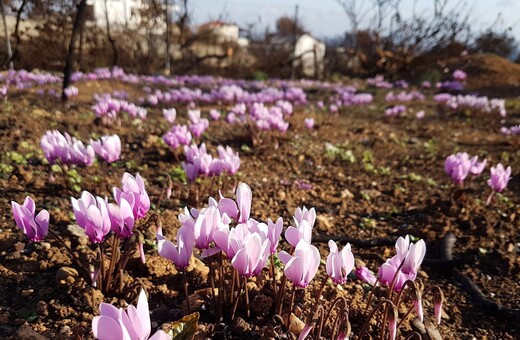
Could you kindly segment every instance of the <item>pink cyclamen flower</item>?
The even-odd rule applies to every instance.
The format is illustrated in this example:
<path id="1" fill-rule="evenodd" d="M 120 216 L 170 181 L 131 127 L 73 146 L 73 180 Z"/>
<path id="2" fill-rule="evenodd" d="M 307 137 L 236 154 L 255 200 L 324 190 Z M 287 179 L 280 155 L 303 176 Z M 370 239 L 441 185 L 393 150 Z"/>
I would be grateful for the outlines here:
<path id="1" fill-rule="evenodd" d="M 416 114 L 416 119 L 423 119 L 425 116 L 425 111 L 423 110 L 419 111 Z"/>
<path id="2" fill-rule="evenodd" d="M 205 249 L 209 248 L 211 242 L 213 242 L 213 233 L 223 224 L 221 218 L 220 213 L 216 207 L 208 207 L 207 209 L 199 213 L 195 221 L 193 229 L 194 236 L 195 240 L 195 244 L 198 249 Z"/>
<path id="3" fill-rule="evenodd" d="M 470 172 L 470 171 L 474 164 L 467 153 L 463 152 L 448 156 L 445 161 L 444 168 L 447 175 L 451 176 L 452 180 L 458 184 L 462 184 L 463 182 Z"/>
<path id="4" fill-rule="evenodd" d="M 312 129 L 314 127 L 314 123 L 315 123 L 313 118 L 305 118 L 304 121 L 304 126 L 308 129 Z"/>
<path id="5" fill-rule="evenodd" d="M 389 334 L 389 338 L 390 340 L 394 340 L 396 339 L 397 331 L 398 311 L 396 307 L 392 305 L 391 307 L 387 309 L 388 325 Z"/>
<path id="6" fill-rule="evenodd" d="M 297 225 L 302 222 L 300 221 L 306 220 L 312 228 L 314 226 L 316 218 L 316 212 L 314 208 L 308 209 L 304 206 L 303 207 L 303 208 L 298 207 L 295 211 L 293 218 L 296 225 Z"/>
<path id="7" fill-rule="evenodd" d="M 406 238 L 399 237 L 396 243 L 396 255 L 389 259 L 379 268 L 378 275 L 379 282 L 386 286 L 390 286 L 394 280 L 394 285 L 393 289 L 397 292 L 401 290 L 404 283 L 408 280 L 414 281 L 416 277 L 418 269 L 424 258 L 426 251 L 426 246 L 424 241 L 420 240 L 414 244 L 410 242 L 409 236 L 407 234 Z"/>
<path id="8" fill-rule="evenodd" d="M 168 123 L 172 124 L 175 122 L 176 118 L 176 109 L 174 108 L 170 108 L 172 109 L 163 109 L 163 114 L 164 118 L 168 121 Z"/>
<path id="9" fill-rule="evenodd" d="M 94 149 L 96 154 L 103 158 L 106 162 L 110 163 L 119 160 L 121 152 L 121 142 L 119 136 L 116 134 L 109 136 L 103 136 L 98 140 L 91 140 L 90 143 Z"/>
<path id="10" fill-rule="evenodd" d="M 162 330 L 158 330 L 154 335 L 150 337 L 151 329 L 151 323 L 147 298 L 144 290 L 141 290 L 136 307 L 129 305 L 126 311 L 106 303 L 101 303 L 99 307 L 100 315 L 93 318 L 92 323 L 92 330 L 95 338 L 101 340 L 123 339 L 124 340 L 144 340 L 148 339 L 153 340 L 171 340 L 170 336 Z"/>
<path id="11" fill-rule="evenodd" d="M 295 225 L 288 227 L 285 233 L 285 237 L 288 242 L 293 246 L 297 245 L 301 239 L 305 239 L 309 243 L 311 242 L 312 234 L 312 229 L 314 225 L 316 218 L 316 213 L 314 208 L 308 209 L 304 205 L 303 209 L 299 207 L 296 210 L 293 217 Z"/>
<path id="12" fill-rule="evenodd" d="M 496 167 L 491 167 L 491 176 L 487 183 L 491 187 L 493 191 L 500 193 L 506 188 L 508 183 L 510 179 L 511 171 L 511 167 L 509 166 L 505 169 L 501 163 L 497 163 Z"/>
<path id="13" fill-rule="evenodd" d="M 312 234 L 312 227 L 307 220 L 303 220 L 295 227 L 290 225 L 286 230 L 285 234 L 285 238 L 292 246 L 296 246 L 302 239 L 309 243 L 311 242 Z"/>
<path id="14" fill-rule="evenodd" d="M 219 111 L 215 109 L 211 109 L 209 112 L 210 117 L 214 120 L 218 120 L 219 119 L 221 114 L 220 113 Z"/>
<path id="15" fill-rule="evenodd" d="M 121 197 L 119 201 L 119 206 L 110 202 L 107 206 L 109 215 L 111 223 L 111 229 L 118 237 L 123 238 L 128 238 L 132 236 L 135 219 L 132 208 L 130 204 L 125 198 Z"/>
<path id="16" fill-rule="evenodd" d="M 371 271 L 366 267 L 360 267 L 356 269 L 355 273 L 358 278 L 368 284 L 372 286 L 376 284 L 377 282 L 377 278 L 373 272 Z"/>
<path id="17" fill-rule="evenodd" d="M 150 207 L 150 200 L 145 188 L 144 179 L 137 173 L 135 177 L 128 173 L 124 173 L 122 180 L 122 190 L 116 187 L 113 188 L 113 195 L 117 203 L 120 204 L 121 198 L 125 199 L 129 202 L 132 207 L 135 219 L 139 219 L 144 217 L 148 211 Z"/>
<path id="18" fill-rule="evenodd" d="M 320 262 L 320 255 L 318 249 L 302 238 L 296 246 L 293 257 L 288 252 L 282 251 L 279 254 L 279 258 L 285 265 L 284 272 L 288 279 L 297 287 L 302 288 L 306 288 L 317 272 Z"/>
<path id="19" fill-rule="evenodd" d="M 239 211 L 239 215 L 238 222 L 241 223 L 245 223 L 249 219 L 251 207 L 252 199 L 252 192 L 250 187 L 245 183 L 240 183 L 236 191 L 236 200 Z"/>
<path id="20" fill-rule="evenodd" d="M 462 81 L 466 79 L 467 78 L 467 74 L 463 71 L 458 69 L 453 72 L 453 77 L 455 80 Z"/>
<path id="21" fill-rule="evenodd" d="M 231 262 L 233 267 L 237 270 L 240 275 L 244 277 L 251 277 L 260 274 L 266 263 L 269 255 L 269 240 L 258 233 L 251 233 L 244 238 L 241 248 L 236 253 Z"/>
<path id="22" fill-rule="evenodd" d="M 71 198 L 73 208 L 77 223 L 80 227 L 84 229 L 91 243 L 100 243 L 111 228 L 111 222 L 106 201 L 99 197 L 95 197 L 90 193 L 84 190 L 80 199 Z"/>
<path id="23" fill-rule="evenodd" d="M 49 224 L 49 214 L 47 210 L 43 209 L 35 216 L 35 201 L 28 195 L 21 206 L 16 202 L 12 201 L 12 211 L 16 224 L 23 232 L 31 242 L 38 242 L 44 239 L 47 235 Z"/>
<path id="24" fill-rule="evenodd" d="M 476 176 L 481 174 L 485 168 L 487 164 L 487 159 L 483 159 L 485 160 L 481 162 L 478 162 L 478 156 L 474 156 L 471 160 L 472 161 L 472 165 L 470 169 L 470 172 L 471 174 Z"/>
<path id="25" fill-rule="evenodd" d="M 159 255 L 172 261 L 178 270 L 184 270 L 189 264 L 195 242 L 193 231 L 189 226 L 183 225 L 178 230 L 176 239 L 178 244 L 174 244 L 163 236 L 162 233 L 157 233 L 157 242 Z"/>
<path id="26" fill-rule="evenodd" d="M 439 289 L 434 295 L 434 316 L 437 324 L 441 324 L 442 312 L 442 306 L 443 304 L 444 296 L 441 290 Z"/>
<path id="27" fill-rule="evenodd" d="M 283 220 L 280 216 L 276 221 L 277 222 L 274 222 L 270 219 L 268 219 L 267 227 L 268 226 L 267 232 L 267 236 L 270 241 L 270 253 L 273 254 L 275 253 L 278 246 L 281 233 L 283 230 Z"/>
<path id="28" fill-rule="evenodd" d="M 327 258 L 326 265 L 326 269 L 327 273 L 334 283 L 339 284 L 343 284 L 347 281 L 347 277 L 354 267 L 354 257 L 352 253 L 350 244 L 345 245 L 341 252 L 338 252 L 338 248 L 336 243 L 332 240 L 329 240 L 328 244 L 330 249 L 330 253 Z"/>

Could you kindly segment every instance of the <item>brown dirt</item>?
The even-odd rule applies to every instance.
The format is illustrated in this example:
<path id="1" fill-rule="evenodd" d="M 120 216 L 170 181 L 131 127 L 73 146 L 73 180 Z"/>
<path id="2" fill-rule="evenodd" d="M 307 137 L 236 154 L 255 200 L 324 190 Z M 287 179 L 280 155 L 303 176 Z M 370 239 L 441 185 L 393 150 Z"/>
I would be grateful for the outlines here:
<path id="1" fill-rule="evenodd" d="M 379 93 L 375 104 L 365 107 L 343 109 L 339 116 L 318 112 L 311 105 L 297 108 L 287 134 L 263 145 L 253 145 L 247 132 L 221 122 L 213 122 L 203 138 L 213 154 L 218 144 L 230 145 L 240 151 L 242 164 L 238 180 L 248 183 L 253 189 L 252 217 L 261 220 L 282 216 L 287 224 L 297 206 L 315 207 L 319 216 L 314 233 L 347 236 L 362 239 L 410 234 L 425 240 L 428 248 L 427 258 L 438 258 L 441 239 L 450 231 L 458 238 L 455 257 L 476 256 L 476 263 L 460 267 L 482 290 L 487 297 L 509 307 L 520 308 L 520 237 L 517 230 L 519 225 L 520 177 L 519 138 L 500 135 L 500 118 L 493 116 L 462 116 L 443 113 L 431 102 L 410 105 L 409 117 L 383 118 L 383 93 Z M 89 108 L 92 93 L 125 88 L 134 96 L 140 90 L 129 85 L 102 82 L 77 84 L 82 95 L 68 106 L 30 93 L 11 94 L 0 110 L 0 149 L 3 162 L 15 167 L 11 174 L 0 179 L 0 308 L 0 337 L 18 339 L 41 335 L 47 338 L 70 338 L 73 331 L 90 336 L 90 323 L 100 301 L 122 304 L 134 300 L 136 289 L 120 294 L 102 294 L 74 275 L 58 276 L 69 270 L 62 267 L 76 267 L 66 253 L 54 240 L 30 245 L 12 221 L 10 201 L 21 202 L 27 194 L 35 199 L 38 209 L 46 207 L 51 215 L 52 228 L 61 234 L 77 252 L 84 252 L 88 247 L 66 228 L 75 221 L 71 215 L 70 195 L 58 174 L 54 183 L 48 182 L 48 166 L 43 164 L 38 142 L 47 129 L 67 131 L 86 141 L 94 134 L 118 133 L 123 141 L 123 159 L 114 166 L 98 165 L 78 170 L 82 177 L 81 188 L 101 196 L 110 194 L 112 186 L 118 185 L 123 172 L 139 172 L 146 180 L 152 202 L 157 202 L 164 180 L 164 174 L 180 164 L 166 146 L 157 140 L 168 129 L 159 109 L 152 109 L 140 130 L 125 118 L 121 127 L 96 126 Z M 477 306 L 444 267 L 423 267 L 420 275 L 426 286 L 441 285 L 446 298 L 444 319 L 439 329 L 445 339 L 512 339 L 520 337 L 519 323 L 497 317 Z M 148 263 L 142 266 L 136 257 L 128 266 L 127 284 L 143 285 L 148 291 L 153 321 L 172 322 L 181 316 L 183 297 L 182 281 L 172 265 L 159 257 L 151 247 L 147 247 Z M 457 150 L 486 157 L 491 164 L 504 162 L 513 168 L 512 180 L 502 199 L 487 208 L 484 203 L 488 190 L 483 177 L 468 181 L 462 202 L 452 201 L 453 187 L 443 170 L 444 158 Z M 207 290 L 199 292 L 198 299 L 208 307 L 201 311 L 200 333 L 210 336 L 213 328 L 221 338 L 230 331 L 234 338 L 246 338 L 261 334 L 266 338 L 275 334 L 260 306 L 250 320 L 235 321 L 230 330 L 224 326 L 211 327 L 212 311 Z M 157 211 L 163 216 L 165 234 L 171 239 L 179 225 L 176 216 L 188 202 L 189 187 L 175 181 L 172 199 L 164 200 Z M 365 300 L 360 282 L 350 280 L 341 290 L 326 285 L 324 296 L 329 301 L 340 295 L 345 295 L 351 304 L 353 331 L 360 331 Z M 391 247 L 360 248 L 353 246 L 354 255 L 374 270 L 394 251 Z M 325 141 L 352 151 L 356 159 L 355 164 L 325 156 Z M 208 288 L 203 264 L 195 263 L 190 273 L 191 291 Z M 10 149 L 23 154 L 34 152 L 26 164 L 17 164 L 5 156 Z M 268 293 L 254 290 L 252 295 L 258 305 L 269 304 Z M 311 133 L 303 127 L 303 118 L 309 116 L 316 118 L 317 128 Z M 312 303 L 310 292 L 299 299 L 307 314 Z M 315 292 L 324 272 L 323 266 L 309 291 Z M 200 192 L 201 197 L 216 196 L 218 187 Z M 416 121 L 413 112 L 426 109 L 426 119 Z M 295 181 L 303 181 L 312 185 L 310 190 L 300 189 Z M 520 112 L 512 110 L 509 117 L 520 120 Z M 321 244 L 322 258 L 329 254 L 325 246 Z M 153 240 L 153 229 L 146 231 L 147 238 Z M 233 197 L 229 185 L 224 195 Z M 187 119 L 181 107 L 180 112 L 180 120 Z M 259 279 L 251 288 L 263 286 Z M 431 317 L 431 304 L 425 311 Z"/>

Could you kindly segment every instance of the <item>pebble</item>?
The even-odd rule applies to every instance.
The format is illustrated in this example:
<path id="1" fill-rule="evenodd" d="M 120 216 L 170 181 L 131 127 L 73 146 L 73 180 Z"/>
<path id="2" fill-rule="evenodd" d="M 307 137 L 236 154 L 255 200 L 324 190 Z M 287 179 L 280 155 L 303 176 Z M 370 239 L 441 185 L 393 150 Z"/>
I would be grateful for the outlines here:
<path id="1" fill-rule="evenodd" d="M 22 289 L 21 295 L 25 297 L 30 296 L 34 291 L 34 289 L 24 289 L 23 291 Z"/>
<path id="2" fill-rule="evenodd" d="M 46 250 L 49 250 L 51 248 L 51 244 L 49 242 L 45 242 L 43 241 L 41 242 L 40 243 L 41 247 Z"/>
<path id="3" fill-rule="evenodd" d="M 72 284 L 76 281 L 79 276 L 77 270 L 71 267 L 61 267 L 57 272 L 55 277 L 58 284 L 66 285 L 71 284 Z"/>

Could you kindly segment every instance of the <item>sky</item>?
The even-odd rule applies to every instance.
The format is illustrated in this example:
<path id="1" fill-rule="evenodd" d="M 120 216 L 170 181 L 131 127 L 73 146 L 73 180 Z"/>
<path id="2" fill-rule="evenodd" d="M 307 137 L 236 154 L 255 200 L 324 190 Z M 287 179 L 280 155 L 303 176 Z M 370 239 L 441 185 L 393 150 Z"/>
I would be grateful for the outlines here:
<path id="1" fill-rule="evenodd" d="M 212 20 L 221 19 L 228 22 L 235 23 L 242 27 L 246 27 L 250 24 L 255 24 L 256 33 L 263 33 L 267 25 L 274 31 L 276 19 L 284 15 L 294 17 L 295 5 L 299 6 L 299 19 L 307 31 L 320 38 L 331 38 L 340 36 L 349 29 L 349 22 L 340 5 L 334 0 L 190 0 L 188 5 L 192 15 L 192 23 L 196 25 Z M 513 36 L 520 42 L 520 0 L 467 0 L 471 16 L 471 23 L 477 33 L 486 29 L 495 22 L 499 14 L 502 19 L 498 21 L 498 28 L 502 30 L 510 27 Z M 427 13 L 432 10 L 434 0 L 401 0 L 400 11 L 404 17 L 411 15 L 414 4 L 417 13 Z M 363 26 L 368 24 L 372 13 L 365 17 Z M 452 6 L 460 0 L 449 0 Z M 361 0 L 367 4 L 369 0 Z"/>

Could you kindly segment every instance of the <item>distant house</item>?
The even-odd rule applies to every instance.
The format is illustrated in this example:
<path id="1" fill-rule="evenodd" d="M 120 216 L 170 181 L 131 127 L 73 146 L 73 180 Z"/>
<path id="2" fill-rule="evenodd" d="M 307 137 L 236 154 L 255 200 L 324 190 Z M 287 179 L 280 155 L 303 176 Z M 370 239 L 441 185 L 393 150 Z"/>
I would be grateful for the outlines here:
<path id="1" fill-rule="evenodd" d="M 326 47 L 325 43 L 309 34 L 310 33 L 304 33 L 295 37 L 291 35 L 276 35 L 271 38 L 271 48 L 273 49 L 286 51 L 290 53 L 292 60 L 292 65 L 298 72 L 298 76 L 320 78 L 323 76 L 325 55 Z"/>
<path id="2" fill-rule="evenodd" d="M 247 48 L 250 42 L 245 38 L 240 35 L 245 31 L 237 25 L 220 21 L 212 21 L 201 25 L 196 28 L 196 38 L 189 48 L 199 60 L 204 60 L 206 64 L 223 67 L 229 65 L 232 59 L 247 57 Z"/>
<path id="3" fill-rule="evenodd" d="M 111 25 L 119 25 L 129 27 L 134 27 L 139 25 L 140 21 L 139 9 L 141 8 L 142 4 L 140 0 L 87 0 L 87 18 L 90 20 L 95 21 L 98 26 L 106 26 L 106 15 L 108 14 L 109 21 Z"/>
<path id="4" fill-rule="evenodd" d="M 116 30 L 124 27 L 129 29 L 140 30 L 147 24 L 146 20 L 152 19 L 155 34 L 164 34 L 166 28 L 166 24 L 163 15 L 142 16 L 145 12 L 151 10 L 149 1 L 143 0 L 87 0 L 87 18 L 97 26 L 106 27 L 106 19 L 107 13 L 110 25 Z M 179 10 L 179 6 L 171 3 L 169 10 L 172 14 Z M 161 13 L 166 8 L 162 5 L 164 7 L 153 8 Z"/>

